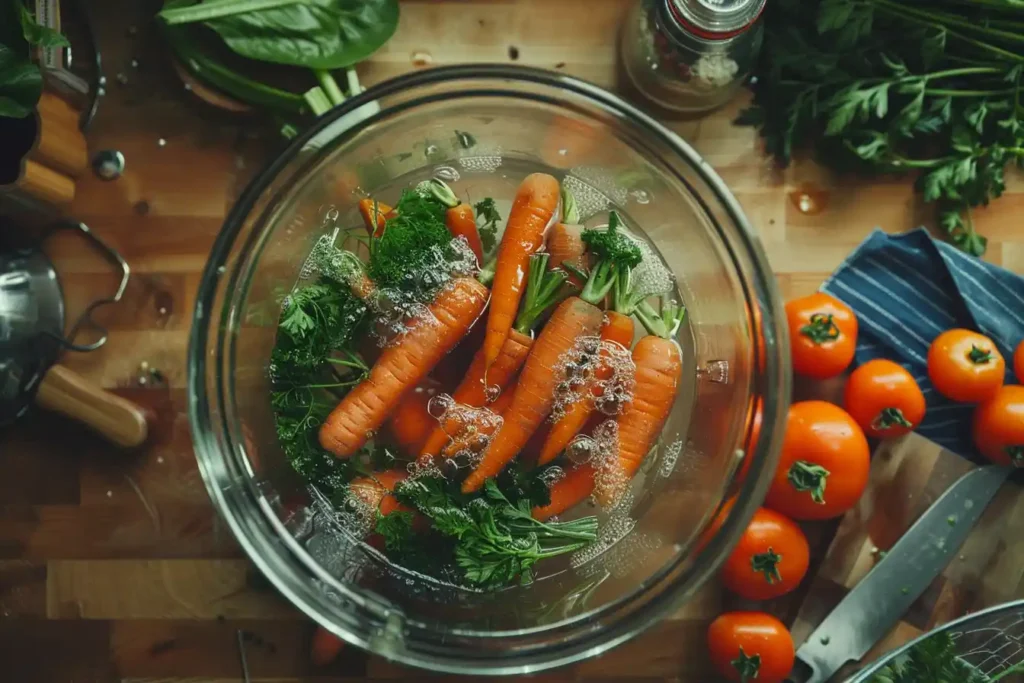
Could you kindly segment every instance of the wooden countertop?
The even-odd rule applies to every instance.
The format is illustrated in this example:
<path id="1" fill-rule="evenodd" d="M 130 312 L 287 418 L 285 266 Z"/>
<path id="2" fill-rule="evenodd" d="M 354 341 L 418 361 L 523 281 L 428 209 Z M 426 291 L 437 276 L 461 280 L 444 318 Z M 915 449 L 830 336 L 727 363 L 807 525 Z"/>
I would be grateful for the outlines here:
<path id="1" fill-rule="evenodd" d="M 236 633 L 246 632 L 249 669 L 255 681 L 334 680 L 425 677 L 349 648 L 330 668 L 313 670 L 307 656 L 312 626 L 253 573 L 227 528 L 214 514 L 195 464 L 185 410 L 185 349 L 197 282 L 226 210 L 278 141 L 257 136 L 245 123 L 199 104 L 170 73 L 143 9 L 109 0 L 95 3 L 109 86 L 89 138 L 91 151 L 119 148 L 127 159 L 126 173 L 117 183 L 84 177 L 71 211 L 126 256 L 135 273 L 124 303 L 103 313 L 112 333 L 109 343 L 97 353 L 65 355 L 64 362 L 87 377 L 141 402 L 158 416 L 151 444 L 141 453 L 121 455 L 72 424 L 37 412 L 0 434 L 0 657 L 5 679 L 19 683 L 229 681 L 240 680 Z M 758 229 L 785 297 L 809 293 L 876 225 L 892 232 L 913 228 L 923 219 L 909 182 L 840 184 L 809 162 L 778 172 L 758 152 L 753 131 L 731 126 L 737 104 L 699 121 L 672 124 L 724 177 Z M 470 61 L 511 61 L 559 70 L 614 88 L 616 53 L 614 36 L 628 0 L 405 0 L 398 35 L 360 71 L 366 85 L 412 69 L 414 59 L 436 65 Z M 721 597 L 713 590 L 641 638 L 596 660 L 540 677 L 552 681 L 611 679 L 709 681 L 702 635 L 708 619 L 722 609 Z M 1006 196 L 976 215 L 977 226 L 990 240 L 987 260 L 1024 273 L 1024 186 L 1016 176 Z M 51 253 L 59 267 L 72 310 L 114 284 L 104 264 L 72 243 L 56 243 Z M 809 188 L 826 198 L 816 216 L 799 212 L 797 196 Z M 802 595 L 798 593 L 771 606 L 782 618 L 794 619 Z M 821 558 L 834 526 L 814 529 L 816 557 Z M 139 385 L 142 364 L 159 371 L 163 381 Z M 126 86 L 115 81 L 116 73 L 126 74 Z"/>

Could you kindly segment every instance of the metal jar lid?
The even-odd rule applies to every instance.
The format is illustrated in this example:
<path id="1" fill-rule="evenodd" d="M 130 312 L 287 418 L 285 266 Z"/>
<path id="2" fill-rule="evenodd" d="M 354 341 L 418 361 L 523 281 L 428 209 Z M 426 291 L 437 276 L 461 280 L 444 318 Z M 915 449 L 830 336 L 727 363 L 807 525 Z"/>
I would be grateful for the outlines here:
<path id="1" fill-rule="evenodd" d="M 708 37 L 726 38 L 741 32 L 751 25 L 760 15 L 764 8 L 766 0 L 666 0 L 671 16 L 685 29 L 699 33 L 709 33 Z"/>

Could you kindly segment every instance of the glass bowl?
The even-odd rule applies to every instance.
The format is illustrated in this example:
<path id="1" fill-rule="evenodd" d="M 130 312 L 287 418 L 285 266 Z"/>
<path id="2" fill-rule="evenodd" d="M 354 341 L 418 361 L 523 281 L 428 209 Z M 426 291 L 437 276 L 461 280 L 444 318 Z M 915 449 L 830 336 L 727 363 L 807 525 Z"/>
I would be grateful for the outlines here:
<path id="1" fill-rule="evenodd" d="M 774 470 L 790 392 L 788 345 L 781 302 L 765 256 L 741 209 L 718 176 L 683 140 L 637 109 L 591 84 L 550 72 L 497 65 L 465 65 L 418 72 L 383 83 L 336 108 L 296 140 L 255 178 L 235 205 L 214 245 L 198 294 L 189 348 L 189 414 L 200 468 L 211 497 L 249 557 L 285 597 L 314 620 L 350 643 L 400 663 L 445 672 L 503 674 L 534 672 L 591 657 L 629 639 L 679 609 L 716 570 L 763 499 Z M 620 513 L 604 520 L 599 541 L 589 552 L 543 570 L 532 584 L 484 594 L 437 582 L 393 566 L 339 524 L 333 510 L 294 475 L 276 441 L 269 398 L 268 364 L 283 298 L 303 276 L 307 256 L 335 226 L 357 224 L 356 201 L 368 194 L 390 203 L 400 188 L 435 174 L 454 182 L 461 195 L 509 197 L 525 173 L 546 169 L 572 188 L 585 218 L 597 221 L 611 207 L 650 238 L 676 277 L 676 297 L 688 307 L 688 318 L 677 338 L 683 351 L 684 379 L 659 447 L 647 458 Z"/>

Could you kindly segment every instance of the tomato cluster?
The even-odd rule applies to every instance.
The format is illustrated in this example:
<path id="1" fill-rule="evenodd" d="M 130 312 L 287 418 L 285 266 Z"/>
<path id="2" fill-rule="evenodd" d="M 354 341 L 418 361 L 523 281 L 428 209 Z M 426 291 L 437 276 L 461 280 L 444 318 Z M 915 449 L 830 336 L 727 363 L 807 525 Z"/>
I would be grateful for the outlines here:
<path id="1" fill-rule="evenodd" d="M 823 401 L 804 401 L 790 405 L 780 460 L 763 508 L 758 510 L 722 569 L 721 580 L 725 588 L 750 601 L 776 598 L 797 588 L 808 570 L 809 550 L 806 536 L 794 520 L 830 519 L 843 514 L 856 504 L 867 485 L 870 461 L 868 437 L 882 439 L 903 436 L 916 428 L 925 417 L 926 400 L 914 377 L 899 364 L 879 358 L 860 365 L 846 380 L 842 407 Z M 1024 467 L 1024 385 L 1004 385 L 1006 363 L 991 339 L 971 330 L 955 329 L 941 333 L 933 342 L 928 353 L 928 375 L 937 392 L 954 401 L 977 404 L 973 426 L 974 441 L 981 453 L 997 464 Z M 711 659 L 722 674 L 732 681 L 756 680 L 762 683 L 779 683 L 787 677 L 795 659 L 792 639 L 782 622 L 763 612 L 733 612 L 720 615 L 708 630 Z M 841 301 L 821 292 L 786 303 L 794 373 L 819 380 L 841 376 L 854 360 L 859 323 L 853 311 Z M 1014 354 L 1013 365 L 1018 381 L 1024 383 L 1024 340 Z M 760 432 L 761 405 L 751 406 L 748 432 Z M 719 527 L 735 501 L 729 500 L 711 526 Z"/>

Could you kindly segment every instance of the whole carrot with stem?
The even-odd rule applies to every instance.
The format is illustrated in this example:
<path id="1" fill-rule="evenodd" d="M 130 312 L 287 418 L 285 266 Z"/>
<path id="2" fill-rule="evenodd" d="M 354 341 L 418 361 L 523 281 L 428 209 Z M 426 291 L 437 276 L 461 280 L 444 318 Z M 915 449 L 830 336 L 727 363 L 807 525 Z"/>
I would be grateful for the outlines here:
<path id="1" fill-rule="evenodd" d="M 487 320 L 487 332 L 484 343 L 485 372 L 489 370 L 501 353 L 501 349 L 512 328 L 523 292 L 530 257 L 543 245 L 546 231 L 551 224 L 559 205 L 560 191 L 558 180 L 548 174 L 534 173 L 523 180 L 516 194 L 499 248 L 494 270 L 493 295 Z"/>
<path id="2" fill-rule="evenodd" d="M 633 399 L 625 407 L 616 420 L 618 428 L 618 455 L 607 465 L 608 471 L 602 472 L 604 484 L 595 490 L 595 497 L 602 506 L 611 506 L 620 498 L 627 485 L 656 441 L 673 406 L 682 374 L 681 350 L 673 338 L 685 316 L 685 309 L 679 305 L 663 303 L 660 316 L 649 306 L 638 306 L 637 315 L 650 334 L 642 338 L 633 350 L 632 357 L 635 367 L 635 385 Z"/>
<path id="3" fill-rule="evenodd" d="M 445 206 L 445 224 L 453 238 L 463 237 L 476 257 L 478 265 L 483 265 L 483 248 L 477 225 L 473 207 L 468 204 L 460 202 L 451 189 L 445 182 L 439 179 L 432 179 L 420 184 L 421 191 L 431 196 Z"/>
<path id="4" fill-rule="evenodd" d="M 572 288 L 566 286 L 567 274 L 563 270 L 547 270 L 549 256 L 545 254 L 531 255 L 526 293 L 513 327 L 502 346 L 501 352 L 485 377 L 485 357 L 483 349 L 478 350 L 464 378 L 452 394 L 455 403 L 475 407 L 483 406 L 494 393 L 503 389 L 519 371 L 533 346 L 533 330 L 547 312 L 572 292 Z M 445 430 L 438 426 L 428 438 L 421 452 L 421 461 L 427 461 L 437 455 L 448 441 L 449 437 Z"/>
<path id="5" fill-rule="evenodd" d="M 511 404 L 503 416 L 502 426 L 490 443 L 479 463 L 462 484 L 462 492 L 467 493 L 478 490 L 486 480 L 497 475 L 506 464 L 511 461 L 524 446 L 552 409 L 556 386 L 565 372 L 560 366 L 581 338 L 595 335 L 600 327 L 602 316 L 601 310 L 577 297 L 569 297 L 558 306 L 534 343 L 512 397 Z"/>
<path id="6" fill-rule="evenodd" d="M 346 395 L 321 426 L 318 437 L 322 446 L 339 457 L 348 457 L 365 444 L 388 417 L 406 391 L 422 381 L 445 354 L 455 346 L 482 313 L 489 296 L 488 289 L 475 279 L 462 277 L 456 279 L 440 292 L 424 314 L 417 317 L 394 345 L 384 350 L 366 378 Z"/>

